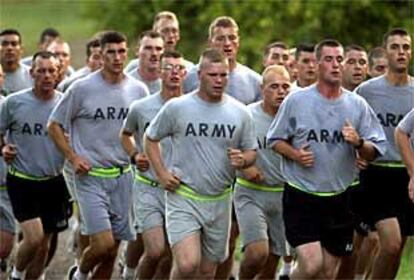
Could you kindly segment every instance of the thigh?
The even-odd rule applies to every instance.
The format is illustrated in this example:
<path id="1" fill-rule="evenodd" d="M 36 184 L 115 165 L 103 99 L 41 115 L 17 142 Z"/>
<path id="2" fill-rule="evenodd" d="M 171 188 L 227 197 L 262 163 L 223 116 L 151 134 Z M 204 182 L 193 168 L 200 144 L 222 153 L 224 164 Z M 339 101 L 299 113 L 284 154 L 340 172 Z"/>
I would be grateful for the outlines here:
<path id="1" fill-rule="evenodd" d="M 231 196 L 227 198 L 219 201 L 209 202 L 202 202 L 198 204 L 198 208 L 202 211 L 202 224 L 203 224 L 201 237 L 202 241 L 202 256 L 211 261 L 218 263 L 222 262 L 227 258 L 230 232 L 232 203 Z"/>
<path id="2" fill-rule="evenodd" d="M 9 198 L 7 191 L 8 190 L 0 190 L 0 230 L 3 231 L 7 232 L 13 235 L 15 234 L 16 230 L 16 225 L 11 204 Z"/>
<path id="3" fill-rule="evenodd" d="M 242 241 L 242 246 L 243 250 L 250 243 L 256 241 L 264 240 L 268 240 L 266 216 L 260 204 L 260 202 L 255 199 L 253 190 L 247 190 L 244 188 L 236 185 L 234 196 L 234 204 L 238 222 L 240 230 L 240 234 Z"/>
<path id="4" fill-rule="evenodd" d="M 165 225 L 165 210 L 164 189 L 157 187 L 153 187 L 142 184 L 137 184 L 135 181 L 134 188 L 134 199 L 134 215 L 136 219 L 136 225 L 140 233 L 148 230 L 154 227 L 163 226 Z"/>

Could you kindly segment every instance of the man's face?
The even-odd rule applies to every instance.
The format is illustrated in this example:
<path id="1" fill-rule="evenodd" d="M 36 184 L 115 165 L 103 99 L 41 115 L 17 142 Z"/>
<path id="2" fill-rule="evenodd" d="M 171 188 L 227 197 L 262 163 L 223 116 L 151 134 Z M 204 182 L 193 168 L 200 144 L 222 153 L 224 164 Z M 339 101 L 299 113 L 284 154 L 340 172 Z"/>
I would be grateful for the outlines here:
<path id="1" fill-rule="evenodd" d="M 340 85 L 342 80 L 343 62 L 344 58 L 343 53 L 343 47 L 334 47 L 324 46 L 321 51 L 321 56 L 318 62 L 319 80 L 329 84 L 336 85 Z"/>
<path id="2" fill-rule="evenodd" d="M 384 74 L 387 71 L 388 67 L 388 61 L 386 57 L 379 57 L 377 58 L 373 58 L 372 61 L 372 65 L 369 66 L 368 73 L 372 78 L 377 77 Z"/>
<path id="3" fill-rule="evenodd" d="M 346 53 L 344 61 L 343 74 L 343 79 L 344 85 L 348 85 L 354 88 L 366 80 L 367 73 L 368 67 L 368 60 L 367 55 L 365 51 L 355 50 L 351 50 Z"/>
<path id="4" fill-rule="evenodd" d="M 399 72 L 399 73 L 408 71 L 409 61 L 410 63 L 412 53 L 411 46 L 411 37 L 407 36 L 395 35 L 389 37 L 387 41 L 386 47 L 386 51 L 390 70 L 395 72 Z"/>
<path id="5" fill-rule="evenodd" d="M 289 53 L 288 49 L 286 49 L 279 47 L 275 47 L 270 49 L 267 55 L 264 60 L 263 64 L 265 68 L 271 65 L 279 65 L 283 66 L 288 67 L 289 57 Z"/>
<path id="6" fill-rule="evenodd" d="M 305 81 L 316 81 L 317 76 L 316 69 L 316 56 L 314 52 L 305 52 L 301 51 L 299 55 L 297 63 L 298 75 L 300 80 Z"/>
<path id="7" fill-rule="evenodd" d="M 161 77 L 163 84 L 166 88 L 170 90 L 174 90 L 178 88 L 181 88 L 183 80 L 186 74 L 186 69 L 185 67 L 183 58 L 176 58 L 168 57 L 162 59 L 161 73 Z"/>
<path id="8" fill-rule="evenodd" d="M 263 82 L 261 86 L 263 101 L 265 105 L 277 110 L 282 102 L 289 92 L 290 88 L 290 78 L 282 75 L 276 74 L 269 74 L 264 77 Z"/>
<path id="9" fill-rule="evenodd" d="M 175 50 L 177 44 L 180 39 L 180 35 L 179 26 L 178 22 L 174 20 L 164 19 L 159 21 L 156 25 L 155 31 L 156 31 L 161 34 L 164 40 L 165 44 L 165 49 L 170 50 Z"/>
<path id="10" fill-rule="evenodd" d="M 2 64 L 15 64 L 19 63 L 22 53 L 22 47 L 18 35 L 10 34 L 12 35 L 4 35 L 0 37 L 0 60 Z"/>
<path id="11" fill-rule="evenodd" d="M 229 68 L 228 63 L 220 62 L 211 62 L 207 60 L 209 59 L 204 59 L 201 66 L 199 71 L 200 89 L 210 101 L 214 102 L 220 101 L 222 97 L 227 84 L 228 78 Z"/>
<path id="12" fill-rule="evenodd" d="M 143 37 L 140 42 L 138 54 L 140 66 L 139 69 L 146 69 L 152 71 L 157 71 L 160 67 L 160 60 L 161 56 L 164 51 L 164 42 L 162 38 L 157 38 Z"/>
<path id="13" fill-rule="evenodd" d="M 47 50 L 55 54 L 60 61 L 62 67 L 62 71 L 66 72 L 70 64 L 71 59 L 70 48 L 68 44 L 66 43 L 59 42 L 53 41 L 47 48 Z"/>
<path id="14" fill-rule="evenodd" d="M 106 71 L 112 74 L 117 75 L 122 75 L 123 71 L 124 64 L 127 58 L 127 52 L 128 50 L 126 41 L 119 43 L 108 43 L 104 45 L 102 49 L 103 67 Z"/>
<path id="15" fill-rule="evenodd" d="M 237 61 L 237 55 L 239 47 L 239 37 L 237 29 L 233 27 L 215 27 L 213 30 L 212 38 L 210 38 L 210 45 L 211 47 L 222 51 L 227 58 L 231 61 Z"/>
<path id="16" fill-rule="evenodd" d="M 30 71 L 32 77 L 34 82 L 34 86 L 38 93 L 43 94 L 47 94 L 54 91 L 55 86 L 57 82 L 58 75 L 59 69 L 58 65 L 59 63 L 58 59 L 53 57 L 49 58 L 45 58 L 37 57 Z"/>
<path id="17" fill-rule="evenodd" d="M 100 47 L 91 47 L 90 50 L 90 55 L 87 59 L 87 65 L 91 70 L 92 72 L 97 70 L 102 67 L 103 61 Z"/>

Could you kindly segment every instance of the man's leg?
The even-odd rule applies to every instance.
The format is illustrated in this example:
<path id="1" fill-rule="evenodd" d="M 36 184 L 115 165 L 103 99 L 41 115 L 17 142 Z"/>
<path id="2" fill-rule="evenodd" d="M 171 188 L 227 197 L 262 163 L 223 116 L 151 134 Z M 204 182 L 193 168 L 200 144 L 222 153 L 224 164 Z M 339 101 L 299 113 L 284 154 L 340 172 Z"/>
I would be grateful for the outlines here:
<path id="1" fill-rule="evenodd" d="M 200 233 L 195 233 L 186 237 L 182 240 L 177 243 L 172 247 L 173 257 L 173 267 L 172 272 L 171 279 L 197 279 L 197 274 L 201 260 L 201 254 Z"/>
<path id="2" fill-rule="evenodd" d="M 20 223 L 20 227 L 23 234 L 23 239 L 19 244 L 17 252 L 16 257 L 15 269 L 20 272 L 25 271 L 29 263 L 31 262 L 35 255 L 37 250 L 42 243 L 44 236 L 42 224 L 40 218 L 37 218 L 29 220 Z"/>
<path id="3" fill-rule="evenodd" d="M 339 267 L 337 275 L 337 279 L 353 279 L 355 274 L 355 270 L 358 259 L 360 259 L 360 252 L 361 246 L 365 238 L 366 237 L 362 235 L 355 231 L 354 230 L 353 243 L 353 250 L 352 255 L 348 256 L 345 256 L 341 257 L 341 261 Z"/>
<path id="4" fill-rule="evenodd" d="M 375 259 L 378 253 L 379 247 L 379 239 L 377 231 L 370 231 L 367 236 L 363 241 L 359 252 L 359 256 L 356 264 L 355 271 L 355 276 L 356 280 L 363 279 L 369 276 L 372 270 L 372 266 Z"/>
<path id="5" fill-rule="evenodd" d="M 262 280 L 269 279 L 275 279 L 276 272 L 280 257 L 273 254 L 269 254 L 266 264 L 264 266 L 256 279 L 264 279 Z"/>
<path id="6" fill-rule="evenodd" d="M 214 279 L 216 272 L 216 271 L 218 264 L 215 262 L 213 262 L 204 257 L 201 258 L 201 263 L 200 263 L 198 279 L 210 280 Z"/>
<path id="7" fill-rule="evenodd" d="M 216 274 L 214 278 L 218 280 L 221 279 L 228 279 L 231 275 L 232 270 L 234 261 L 234 256 L 236 248 L 237 238 L 239 235 L 239 227 L 237 221 L 235 217 L 232 218 L 231 225 L 229 243 L 229 255 L 228 257 L 223 263 L 219 264 L 216 270 Z"/>
<path id="8" fill-rule="evenodd" d="M 125 254 L 125 266 L 123 269 L 123 275 L 122 275 L 124 279 L 128 279 L 134 275 L 135 275 L 135 271 L 142 256 L 144 252 L 144 248 L 142 236 L 141 234 L 137 234 L 136 236 L 136 240 L 128 241 Z"/>
<path id="9" fill-rule="evenodd" d="M 158 265 L 160 261 L 163 256 L 166 249 L 166 243 L 163 226 L 158 226 L 143 232 L 142 236 L 144 244 L 144 254 L 138 266 L 138 279 L 152 279 L 156 271 Z"/>
<path id="10" fill-rule="evenodd" d="M 377 257 L 375 261 L 373 266 L 372 277 L 374 279 L 390 279 L 395 278 L 399 266 L 402 249 L 402 239 L 400 229 L 397 218 L 387 218 L 376 223 L 376 227 L 378 232 L 380 245 L 380 249 Z"/>
<path id="11" fill-rule="evenodd" d="M 336 256 L 335 256 L 330 253 L 325 249 L 323 249 L 323 268 L 321 272 L 321 279 L 335 279 L 338 269 L 341 259 L 340 257 Z"/>
<path id="12" fill-rule="evenodd" d="M 77 272 L 75 273 L 75 277 L 80 280 L 86 279 L 87 274 L 92 271 L 95 267 L 102 262 L 108 262 L 111 258 L 114 252 L 118 247 L 118 242 L 115 241 L 111 230 L 106 231 L 90 235 L 89 240 L 89 245 L 83 252 Z M 100 271 L 99 274 L 104 276 L 100 278 L 109 279 L 111 275 L 113 267 L 100 267 Z"/>
<path id="13" fill-rule="evenodd" d="M 265 265 L 267 261 L 269 253 L 269 249 L 268 240 L 262 240 L 260 241 L 252 242 L 246 246 L 244 252 L 242 260 L 240 266 L 239 279 L 254 279 L 256 275 L 260 272 Z"/>
<path id="14" fill-rule="evenodd" d="M 38 279 L 43 272 L 43 271 L 46 266 L 50 244 L 52 237 L 53 234 L 45 234 L 43 239 L 39 247 L 37 248 L 36 253 L 34 257 L 27 266 L 25 278 L 28 279 Z"/>
<path id="15" fill-rule="evenodd" d="M 320 274 L 323 268 L 323 251 L 321 245 L 319 241 L 316 242 L 306 243 L 295 248 L 297 255 L 297 266 L 293 270 L 291 275 L 291 279 L 317 278 Z"/>
<path id="16" fill-rule="evenodd" d="M 10 232 L 2 230 L 0 230 L 0 262 L 1 260 L 0 267 L 0 272 L 5 272 L 7 268 L 7 260 L 13 248 L 14 242 L 14 236 L 15 235 Z"/>
<path id="17" fill-rule="evenodd" d="M 91 279 L 110 279 L 113 272 L 113 270 L 119 247 L 120 241 L 116 240 L 115 242 L 115 246 L 107 252 L 106 256 L 103 261 L 99 263 L 96 267 Z"/>

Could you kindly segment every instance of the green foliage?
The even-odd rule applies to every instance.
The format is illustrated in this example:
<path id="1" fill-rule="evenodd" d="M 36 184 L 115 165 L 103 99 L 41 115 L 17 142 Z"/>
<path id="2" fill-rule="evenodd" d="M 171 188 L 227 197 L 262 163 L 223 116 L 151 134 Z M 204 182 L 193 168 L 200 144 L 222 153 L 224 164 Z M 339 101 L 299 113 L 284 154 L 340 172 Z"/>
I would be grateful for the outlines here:
<path id="1" fill-rule="evenodd" d="M 261 71 L 262 53 L 267 43 L 276 40 L 283 40 L 291 46 L 301 42 L 308 42 L 315 43 L 324 38 L 330 37 L 340 40 L 344 45 L 356 43 L 369 48 L 380 44 L 384 33 L 392 27 L 401 26 L 408 29 L 412 33 L 414 29 L 413 15 L 414 1 L 343 0 L 293 0 L 289 1 L 279 0 L 230 0 L 193 0 L 189 1 L 179 0 L 160 1 L 154 0 L 127 0 L 121 1 L 109 0 L 93 1 L 84 3 L 84 11 L 86 16 L 95 19 L 97 28 L 102 29 L 113 28 L 124 32 L 133 40 L 140 32 L 151 28 L 153 19 L 156 13 L 162 10 L 169 10 L 177 13 L 181 27 L 181 40 L 179 48 L 190 60 L 196 61 L 200 52 L 206 45 L 209 24 L 216 16 L 227 15 L 232 16 L 240 24 L 241 44 L 239 60 Z"/>

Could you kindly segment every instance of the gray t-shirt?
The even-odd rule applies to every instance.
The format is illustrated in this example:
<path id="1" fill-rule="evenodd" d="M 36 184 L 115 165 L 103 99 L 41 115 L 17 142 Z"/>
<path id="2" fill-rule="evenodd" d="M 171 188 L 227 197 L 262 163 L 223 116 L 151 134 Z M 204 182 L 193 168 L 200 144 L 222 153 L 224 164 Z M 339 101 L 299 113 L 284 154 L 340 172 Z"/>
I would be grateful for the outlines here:
<path id="1" fill-rule="evenodd" d="M 98 167 L 109 168 L 115 166 L 126 166 L 129 162 L 129 158 L 122 147 L 119 138 L 119 132 L 127 115 L 130 104 L 134 101 L 148 95 L 146 87 L 141 83 L 128 76 L 119 84 L 110 84 L 103 79 L 101 71 L 97 71 L 73 83 L 69 88 L 64 96 L 53 111 L 50 120 L 61 124 L 66 131 L 70 131 L 70 141 L 75 152 L 88 160 L 93 167 Z"/>
<path id="2" fill-rule="evenodd" d="M 171 137 L 173 148 L 171 171 L 175 174 L 186 184 L 196 192 L 203 195 L 217 195 L 221 193 L 234 181 L 235 171 L 231 166 L 227 154 L 227 148 L 235 148 L 243 150 L 255 149 L 257 145 L 254 135 L 254 129 L 252 119 L 250 114 L 245 106 L 231 97 L 227 96 L 219 103 L 211 103 L 203 101 L 195 92 L 172 100 L 165 104 L 147 129 L 147 134 L 150 139 L 159 140 L 167 137 Z"/>
<path id="3" fill-rule="evenodd" d="M 21 90 L 29 88 L 33 86 L 33 82 L 30 73 L 30 68 L 22 64 L 21 63 L 20 66 L 13 72 L 4 72 L 5 76 L 4 85 L 4 89 L 10 94 L 14 93 Z"/>
<path id="4" fill-rule="evenodd" d="M 127 64 L 127 65 L 124 70 L 125 73 L 129 73 L 138 69 L 139 65 L 139 59 L 137 58 L 133 59 Z M 184 59 L 184 64 L 186 68 L 187 72 L 188 71 L 194 66 L 194 63 L 190 61 Z"/>
<path id="5" fill-rule="evenodd" d="M 51 112 L 61 98 L 61 94 L 56 91 L 53 99 L 47 101 L 43 101 L 36 97 L 31 88 L 7 97 L 1 107 L 0 118 L 0 134 L 6 135 L 7 143 L 16 145 L 17 154 L 11 165 L 18 171 L 34 176 L 39 177 L 56 176 L 61 173 L 64 158 L 53 142 L 48 136 L 47 129 L 47 122 Z"/>
<path id="6" fill-rule="evenodd" d="M 403 118 L 414 106 L 414 79 L 412 79 L 407 86 L 393 86 L 389 84 L 384 75 L 369 80 L 361 84 L 355 91 L 360 95 L 366 99 L 366 100 L 375 112 L 384 130 L 387 138 L 387 150 L 384 156 L 378 158 L 376 161 L 380 162 L 401 161 L 401 157 L 395 145 L 394 132 L 398 124 Z"/>
<path id="7" fill-rule="evenodd" d="M 244 65 L 237 63 L 236 67 L 230 72 L 228 78 L 228 83 L 225 92 L 236 99 L 245 104 L 249 104 L 261 99 L 261 95 L 260 86 L 262 79 L 260 75 L 251 69 Z M 186 94 L 197 89 L 199 85 L 199 81 L 198 74 L 199 65 L 195 65 L 189 72 L 184 80 L 183 89 Z"/>
<path id="8" fill-rule="evenodd" d="M 91 72 L 90 68 L 88 67 L 83 67 L 72 74 L 71 76 L 67 77 L 62 81 L 58 84 L 57 89 L 62 92 L 65 92 L 73 82 L 90 74 Z"/>
<path id="9" fill-rule="evenodd" d="M 268 145 L 267 140 L 267 133 L 270 126 L 274 118 L 262 110 L 262 101 L 258 101 L 249 105 L 248 108 L 251 112 L 254 124 L 258 147 L 256 160 L 255 165 L 260 169 L 264 176 L 264 182 L 260 183 L 269 186 L 275 186 L 283 184 L 285 182 L 282 175 L 281 170 L 281 165 L 282 157 L 278 154 L 273 151 L 271 146 Z M 243 177 L 241 172 L 239 172 L 239 176 Z"/>
<path id="10" fill-rule="evenodd" d="M 282 173 L 287 182 L 300 187 L 306 191 L 313 192 L 339 192 L 344 190 L 351 184 L 357 173 L 357 169 L 355 165 L 356 153 L 352 145 L 346 142 L 341 132 L 347 119 L 350 122 L 362 138 L 372 142 L 380 155 L 384 154 L 386 147 L 386 141 L 384 133 L 373 111 L 364 99 L 359 96 L 344 89 L 341 96 L 334 100 L 329 100 L 322 96 L 317 89 L 316 85 L 291 93 L 283 102 L 274 121 L 271 126 L 267 135 L 269 143 L 273 145 L 275 141 L 280 140 L 289 141 L 294 148 L 298 149 L 308 143 L 315 159 L 313 166 L 308 168 L 304 167 L 297 162 L 283 157 L 282 164 Z"/>
<path id="11" fill-rule="evenodd" d="M 147 87 L 151 95 L 152 94 L 153 94 L 160 91 L 161 90 L 162 82 L 160 78 L 157 79 L 153 81 L 148 81 L 144 80 L 137 70 L 130 72 L 127 74 L 129 75 L 135 79 L 145 84 Z"/>
<path id="12" fill-rule="evenodd" d="M 412 109 L 403 119 L 399 124 L 398 127 L 400 129 L 407 134 L 408 134 L 411 140 L 411 146 L 414 147 L 414 109 Z"/>
<path id="13" fill-rule="evenodd" d="M 124 123 L 123 130 L 133 133 L 137 148 L 138 151 L 143 152 L 143 136 L 145 131 L 151 122 L 164 104 L 165 102 L 161 96 L 160 92 L 156 93 L 143 99 L 134 102 L 131 106 L 127 117 Z M 171 139 L 167 137 L 161 140 L 161 148 L 162 156 L 164 163 L 167 167 L 170 167 L 171 158 L 172 154 L 172 146 Z M 145 176 L 153 180 L 157 180 L 154 170 L 150 167 L 149 171 L 144 172 L 140 172 Z"/>

